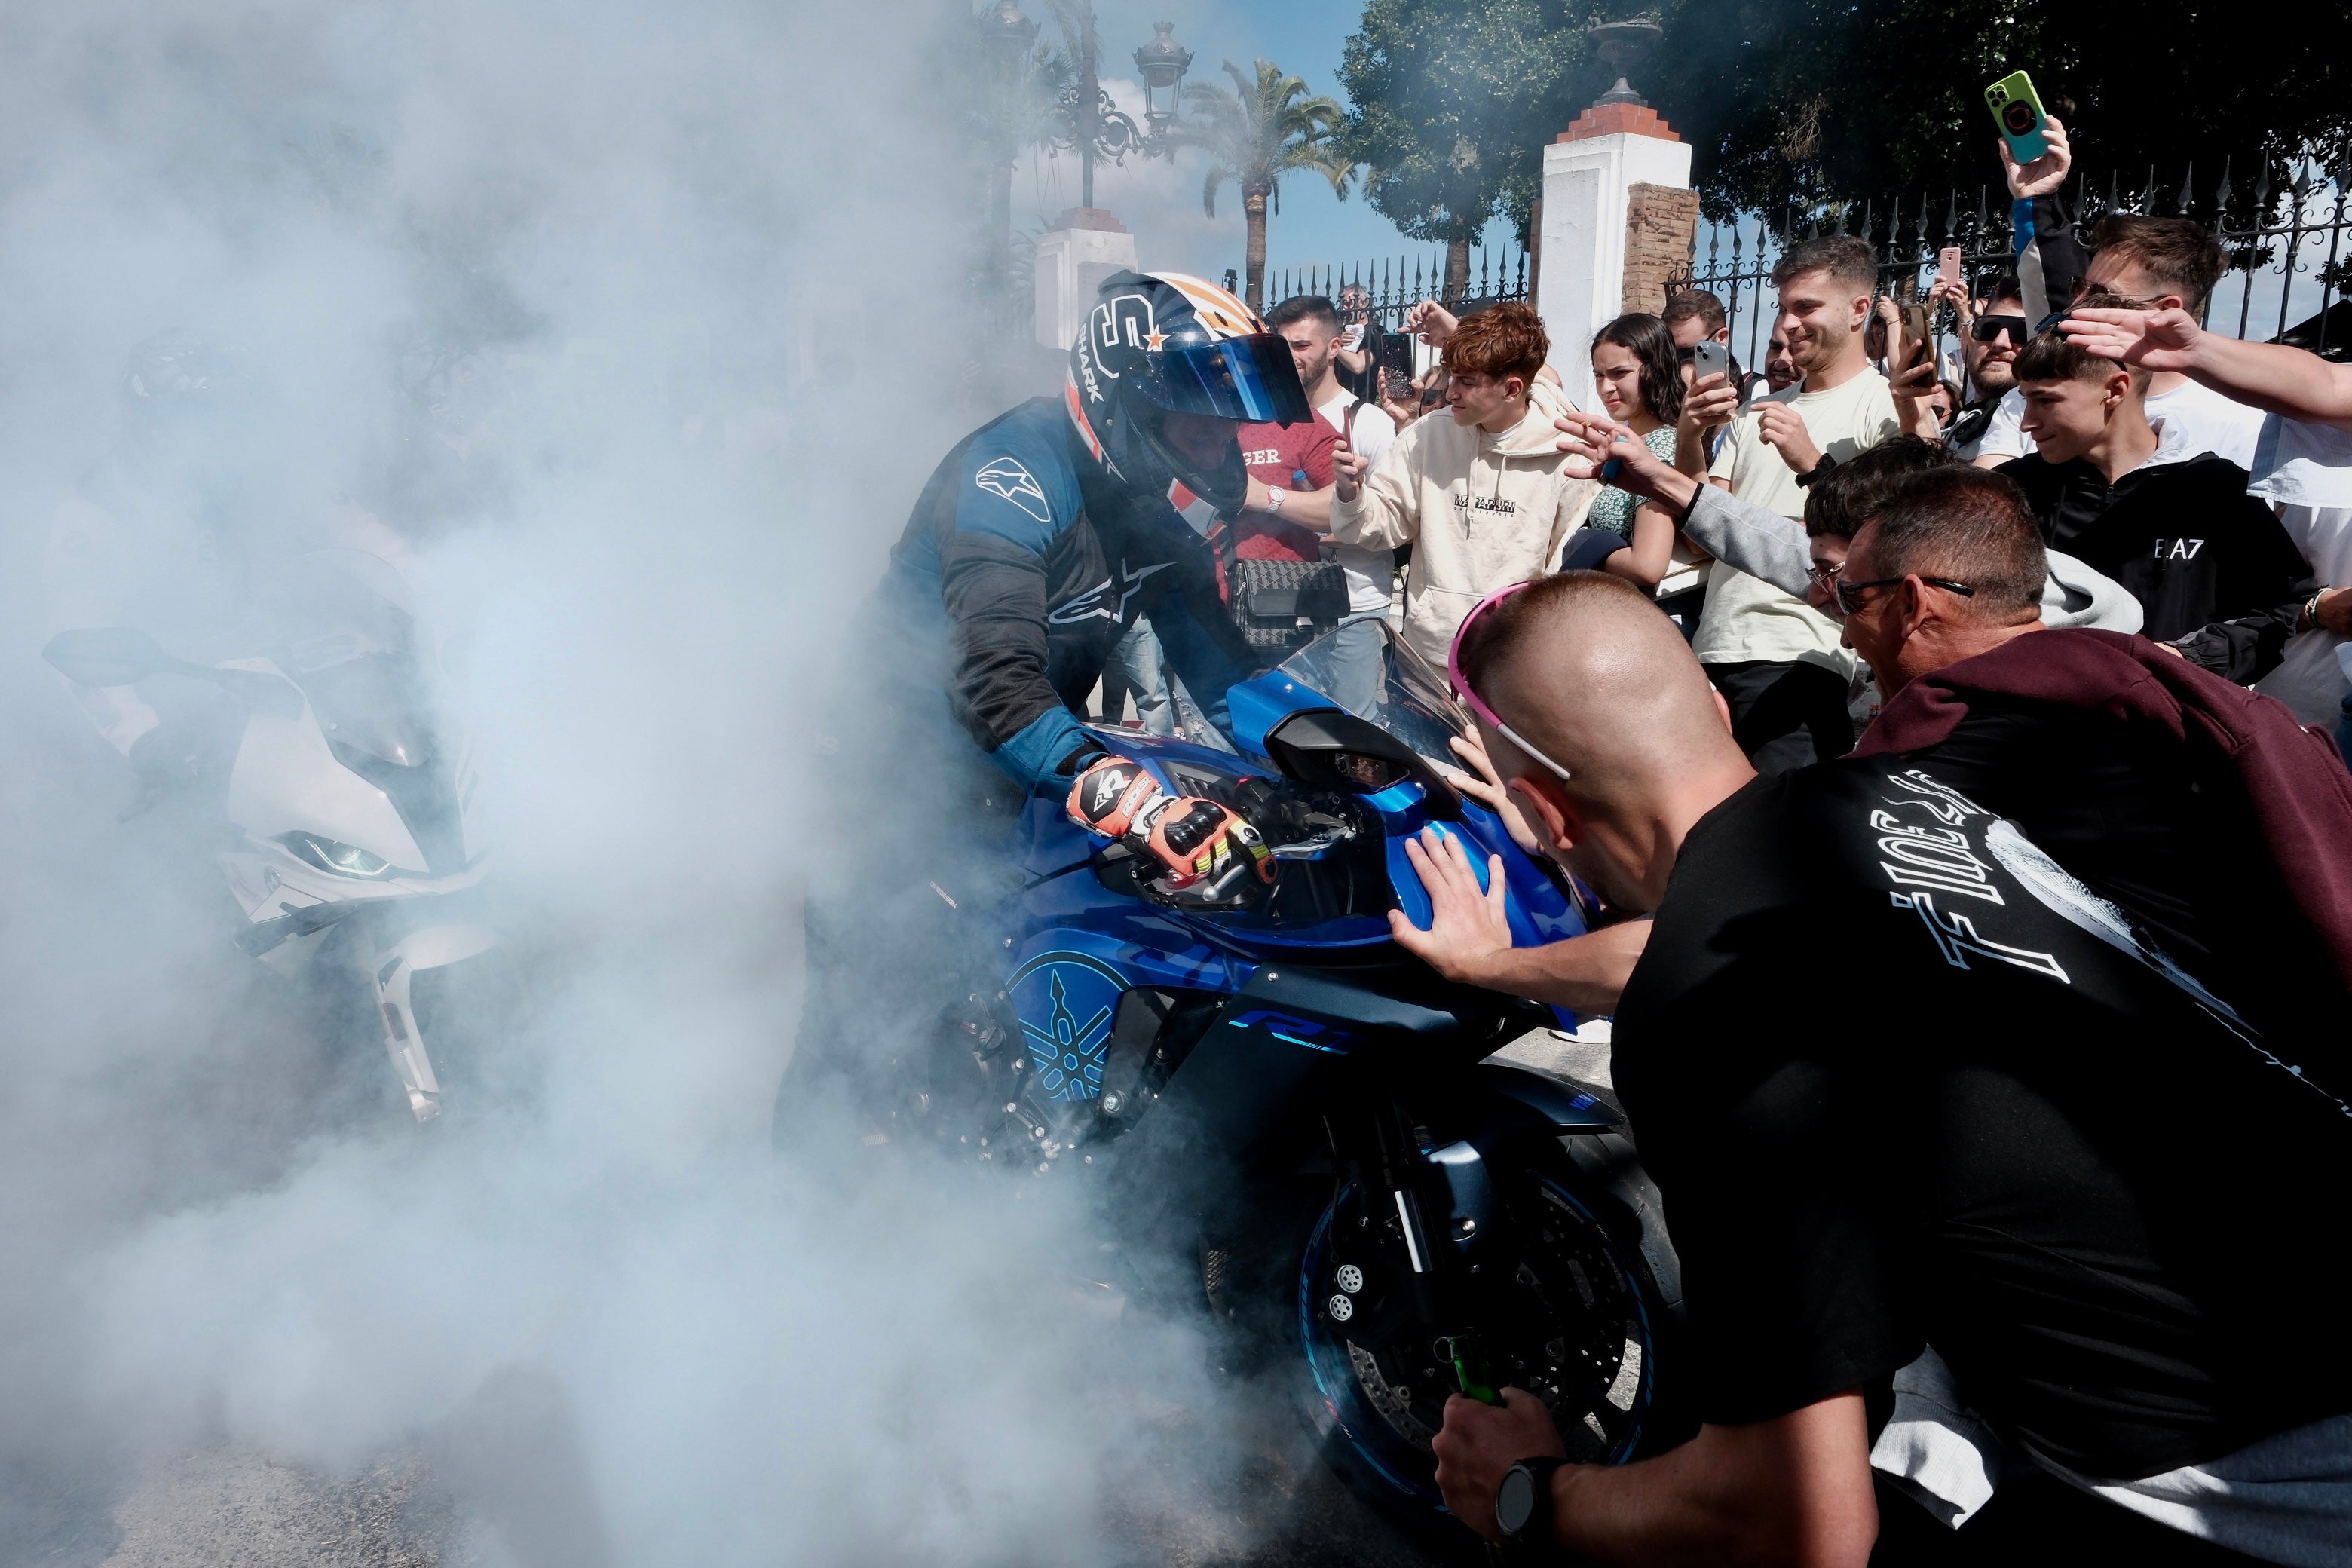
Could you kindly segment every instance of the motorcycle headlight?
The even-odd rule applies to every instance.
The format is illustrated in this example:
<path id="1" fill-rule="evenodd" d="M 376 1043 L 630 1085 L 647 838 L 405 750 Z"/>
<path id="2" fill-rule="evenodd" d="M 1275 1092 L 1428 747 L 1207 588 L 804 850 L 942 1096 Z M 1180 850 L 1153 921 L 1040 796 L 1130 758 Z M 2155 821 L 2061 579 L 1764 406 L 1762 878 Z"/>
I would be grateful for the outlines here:
<path id="1" fill-rule="evenodd" d="M 394 869 L 388 861 L 356 847 L 296 830 L 280 836 L 278 841 L 299 858 L 320 869 L 336 875 L 370 879 L 382 879 Z"/>

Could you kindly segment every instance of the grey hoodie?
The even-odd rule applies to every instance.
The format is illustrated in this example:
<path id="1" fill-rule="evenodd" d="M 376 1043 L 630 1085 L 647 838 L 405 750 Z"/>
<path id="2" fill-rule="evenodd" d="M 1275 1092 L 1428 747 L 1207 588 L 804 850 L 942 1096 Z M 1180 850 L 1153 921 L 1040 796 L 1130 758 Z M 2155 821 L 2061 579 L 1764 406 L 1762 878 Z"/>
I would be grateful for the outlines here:
<path id="1" fill-rule="evenodd" d="M 1681 531 L 1695 544 L 1737 568 L 1801 598 L 1807 592 L 1810 549 L 1803 523 L 1740 500 L 1717 486 L 1702 483 Z M 2066 553 L 2047 550 L 2048 570 L 2042 598 L 2042 624 L 2053 627 L 2084 627 L 2137 634 L 2144 621 L 2138 600 L 2118 584 Z"/>

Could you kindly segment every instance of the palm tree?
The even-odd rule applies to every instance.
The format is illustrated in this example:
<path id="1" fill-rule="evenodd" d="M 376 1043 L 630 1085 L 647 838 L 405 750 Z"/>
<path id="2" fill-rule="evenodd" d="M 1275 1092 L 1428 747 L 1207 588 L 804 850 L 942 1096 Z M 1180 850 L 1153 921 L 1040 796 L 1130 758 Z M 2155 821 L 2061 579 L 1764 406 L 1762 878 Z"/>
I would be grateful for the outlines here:
<path id="1" fill-rule="evenodd" d="M 1235 85 L 1233 90 L 1213 83 L 1188 84 L 1183 93 L 1196 115 L 1180 132 L 1185 144 L 1205 150 L 1213 160 L 1202 188 L 1204 213 L 1213 219 L 1218 191 L 1230 179 L 1240 190 L 1247 229 L 1245 299 L 1255 310 L 1261 307 L 1265 252 L 1265 226 L 1269 207 L 1278 213 L 1279 179 L 1289 172 L 1307 170 L 1324 175 L 1339 199 L 1348 197 L 1355 164 L 1339 153 L 1336 139 L 1345 116 L 1342 107 L 1328 96 L 1307 97 L 1305 81 L 1262 58 L 1255 61 L 1254 82 L 1230 59 L 1223 67 Z"/>

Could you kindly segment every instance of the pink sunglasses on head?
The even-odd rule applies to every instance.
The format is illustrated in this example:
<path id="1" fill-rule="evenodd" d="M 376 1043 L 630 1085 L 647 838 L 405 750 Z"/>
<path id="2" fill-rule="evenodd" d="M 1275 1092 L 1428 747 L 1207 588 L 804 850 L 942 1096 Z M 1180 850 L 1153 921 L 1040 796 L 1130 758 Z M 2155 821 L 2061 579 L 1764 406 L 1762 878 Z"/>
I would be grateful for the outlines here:
<path id="1" fill-rule="evenodd" d="M 1461 651 L 1472 627 L 1490 609 L 1529 585 L 1526 581 L 1509 584 L 1487 595 L 1467 614 L 1458 626 L 1449 650 L 1447 673 L 1452 686 L 1479 717 L 1521 750 L 1566 781 L 1572 777 L 1571 771 L 1555 762 L 1513 730 L 1473 690 L 1461 668 Z"/>

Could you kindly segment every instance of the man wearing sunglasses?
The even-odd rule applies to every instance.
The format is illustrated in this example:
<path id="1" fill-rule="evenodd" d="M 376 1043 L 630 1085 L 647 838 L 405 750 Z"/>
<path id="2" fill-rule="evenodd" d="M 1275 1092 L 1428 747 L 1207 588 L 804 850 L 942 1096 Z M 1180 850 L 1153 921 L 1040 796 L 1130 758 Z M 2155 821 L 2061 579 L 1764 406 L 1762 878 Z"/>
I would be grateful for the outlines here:
<path id="1" fill-rule="evenodd" d="M 1971 310 L 1965 283 L 1956 282 L 1948 292 L 1956 301 L 1966 327 L 1959 344 L 1970 398 L 1955 417 L 1948 433 L 1948 443 L 1962 460 L 1974 462 L 2003 397 L 2016 385 L 2011 368 L 2016 353 L 2032 333 L 2021 291 L 2013 275 L 1991 279 Z"/>
<path id="2" fill-rule="evenodd" d="M 1468 623 L 1457 669 L 1507 785 L 1579 873 L 1623 909 L 1654 911 L 1654 930 L 1616 1014 L 1615 1081 L 1673 1223 L 1688 1310 L 1680 1362 L 1703 1426 L 1682 1447 L 1620 1468 L 1564 1464 L 1557 1415 L 1534 1394 L 1505 1388 L 1498 1407 L 1454 1398 L 1434 1445 L 1448 1509 L 1490 1539 L 1507 1528 L 1590 1563 L 2126 1562 L 2140 1565 L 2339 1562 L 2352 1537 L 2352 1361 L 2329 1283 L 2352 1227 L 2352 1057 L 2334 1036 L 2265 1032 L 2116 902 L 2070 876 L 2032 822 L 2008 820 L 1944 776 L 1941 753 L 1860 755 L 1777 777 L 1756 778 L 1698 668 L 1624 584 L 1593 573 L 1538 582 Z M 2110 657 L 2125 639 L 2033 629 L 2035 528 L 2000 481 L 1951 468 L 1919 477 L 1885 547 L 1860 540 L 1843 595 L 1864 619 L 1944 605 L 1948 651 L 2045 642 Z M 1964 1400 L 2005 1450 L 1951 1529 L 1882 1474 L 1918 1479 L 1888 1421 L 1894 1376 L 1931 1343 Z M 2233 1097 L 2227 1173 L 2183 1160 L 2170 1106 L 2185 1081 Z M 2306 844 L 2352 837 L 2352 791 L 2297 773 Z M 1769 1000 L 1827 963 L 1837 975 L 1834 1019 L 1773 1008 Z M 2158 654 L 2190 705 L 2260 702 Z M 2057 713 L 2041 749 L 2058 752 L 2102 715 Z M 2263 746 L 2292 742 L 2292 724 L 2244 712 Z M 2011 758 L 2014 792 L 2033 795 L 2036 759 Z M 1510 1475 L 1539 1494 L 1497 1510 Z"/>

